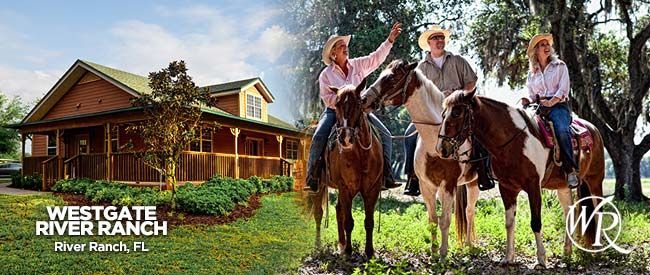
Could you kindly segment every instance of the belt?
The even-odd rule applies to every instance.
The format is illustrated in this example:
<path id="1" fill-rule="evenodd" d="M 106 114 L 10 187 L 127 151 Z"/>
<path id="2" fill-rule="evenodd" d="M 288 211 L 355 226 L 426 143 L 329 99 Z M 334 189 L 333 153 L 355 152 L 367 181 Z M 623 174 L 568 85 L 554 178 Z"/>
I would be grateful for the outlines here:
<path id="1" fill-rule="evenodd" d="M 549 100 L 555 97 L 552 96 L 550 97 L 539 97 L 544 100 Z M 564 103 L 568 101 L 565 99 L 561 99 L 563 100 L 558 101 L 558 103 Z"/>

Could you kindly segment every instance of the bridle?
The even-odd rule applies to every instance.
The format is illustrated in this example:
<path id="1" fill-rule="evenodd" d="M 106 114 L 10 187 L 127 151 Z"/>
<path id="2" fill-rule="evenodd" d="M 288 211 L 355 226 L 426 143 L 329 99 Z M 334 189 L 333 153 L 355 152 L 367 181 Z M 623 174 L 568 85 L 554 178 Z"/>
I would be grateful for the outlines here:
<path id="1" fill-rule="evenodd" d="M 465 115 L 463 122 L 463 126 L 461 130 L 457 134 L 453 136 L 447 136 L 440 134 L 437 137 L 443 141 L 446 141 L 450 143 L 452 147 L 452 157 L 453 159 L 462 163 L 475 162 L 481 159 L 471 160 L 473 159 L 465 160 L 460 160 L 460 156 L 468 156 L 472 153 L 472 148 L 469 149 L 461 153 L 457 153 L 459 148 L 469 137 L 473 137 L 473 132 L 472 128 L 473 122 L 473 110 L 469 104 L 463 104 L 464 111 Z M 444 109 L 443 114 L 447 111 Z"/>
<path id="2" fill-rule="evenodd" d="M 409 72 L 408 72 L 402 67 L 399 68 L 404 75 L 398 82 L 399 84 L 394 86 L 396 87 L 389 92 L 384 94 L 380 99 L 380 104 L 384 105 L 383 102 L 390 100 L 398 96 L 398 95 L 402 95 L 402 104 L 406 103 L 406 97 L 407 85 L 411 80 L 414 74 L 414 70 Z M 369 89 L 375 94 L 379 94 L 379 92 L 373 85 Z"/>
<path id="3" fill-rule="evenodd" d="M 488 156 L 483 157 L 476 159 L 472 159 L 460 160 L 460 156 L 468 156 L 472 153 L 473 146 L 469 149 L 461 153 L 458 153 L 458 148 L 463 144 L 465 140 L 471 137 L 473 142 L 478 140 L 474 136 L 472 128 L 473 122 L 473 110 L 469 104 L 463 104 L 463 107 L 466 114 L 465 118 L 463 122 L 463 128 L 454 136 L 445 136 L 439 134 L 438 138 L 444 141 L 447 140 L 452 146 L 452 157 L 453 159 L 462 163 L 469 163 L 479 161 L 488 158 Z M 526 131 L 528 124 L 524 128 L 519 130 L 517 134 L 516 134 L 503 144 L 496 147 L 500 149 L 505 147 Z M 447 111 L 444 109 L 443 114 Z"/>
<path id="4" fill-rule="evenodd" d="M 369 151 L 371 147 L 372 149 L 373 139 L 371 127 L 367 121 L 366 123 L 368 130 L 368 135 L 369 141 L 367 146 L 363 145 L 359 137 L 360 131 L 360 127 L 361 123 L 355 127 L 351 127 L 347 125 L 347 119 L 343 119 L 343 126 L 340 126 L 338 122 L 335 129 L 337 145 L 339 149 L 339 153 L 343 153 L 343 147 L 341 143 L 340 144 L 341 134 L 346 130 L 353 132 L 352 136 L 355 141 L 352 145 L 354 145 L 354 143 L 358 143 L 359 147 L 365 151 Z M 362 112 L 362 116 L 365 115 Z M 364 119 L 363 117 L 359 119 Z"/>

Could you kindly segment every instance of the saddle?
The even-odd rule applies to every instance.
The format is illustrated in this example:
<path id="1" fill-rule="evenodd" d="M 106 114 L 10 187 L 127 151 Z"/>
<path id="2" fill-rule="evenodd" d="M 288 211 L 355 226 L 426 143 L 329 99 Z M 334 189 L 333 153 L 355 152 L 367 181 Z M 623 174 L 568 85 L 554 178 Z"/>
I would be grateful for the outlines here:
<path id="1" fill-rule="evenodd" d="M 580 149 L 589 152 L 593 147 L 593 137 L 582 119 L 578 118 L 573 118 L 570 127 L 572 134 L 572 147 L 575 152 Z M 539 114 L 535 116 L 535 120 L 538 125 L 543 141 L 543 144 L 548 148 L 552 150 L 557 143 L 555 135 L 553 130 L 552 123 L 546 116 Z"/>

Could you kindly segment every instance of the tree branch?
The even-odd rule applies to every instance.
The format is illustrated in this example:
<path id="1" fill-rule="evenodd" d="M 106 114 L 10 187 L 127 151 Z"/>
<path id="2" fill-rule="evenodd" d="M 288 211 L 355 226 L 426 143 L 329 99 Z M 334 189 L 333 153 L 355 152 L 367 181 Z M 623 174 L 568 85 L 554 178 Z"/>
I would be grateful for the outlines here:
<path id="1" fill-rule="evenodd" d="M 642 140 L 639 144 L 635 146 L 633 156 L 635 159 L 639 159 L 643 157 L 643 155 L 649 151 L 650 149 L 650 134 L 648 134 L 644 136 Z"/>
<path id="2" fill-rule="evenodd" d="M 416 31 L 420 28 L 423 27 L 427 27 L 433 25 L 440 25 L 445 22 L 450 21 L 454 21 L 459 20 L 461 19 L 461 15 L 458 15 L 454 17 L 448 17 L 444 18 L 437 22 L 426 22 L 416 25 L 412 26 L 404 31 L 407 32 L 411 32 Z"/>
<path id="3" fill-rule="evenodd" d="M 626 31 L 628 39 L 631 41 L 633 40 L 633 23 L 630 17 L 629 13 L 628 8 L 630 4 L 625 1 L 621 0 L 616 0 L 620 7 L 621 13 L 623 16 L 624 21 L 623 21 L 626 25 Z"/>
<path id="4" fill-rule="evenodd" d="M 621 23 L 625 23 L 623 19 L 619 18 L 612 18 L 602 21 L 596 21 L 591 24 L 592 27 L 594 27 L 600 24 L 606 24 L 610 22 L 616 21 Z"/>

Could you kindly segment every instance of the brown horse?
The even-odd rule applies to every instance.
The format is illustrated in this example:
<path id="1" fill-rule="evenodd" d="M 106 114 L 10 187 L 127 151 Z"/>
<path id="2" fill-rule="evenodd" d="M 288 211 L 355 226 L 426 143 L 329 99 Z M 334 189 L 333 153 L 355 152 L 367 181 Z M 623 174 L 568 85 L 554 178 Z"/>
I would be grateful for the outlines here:
<path id="1" fill-rule="evenodd" d="M 545 266 L 546 257 L 541 235 L 541 188 L 554 189 L 558 191 L 558 196 L 563 207 L 565 219 L 571 203 L 571 193 L 567 186 L 566 177 L 553 162 L 550 150 L 544 147 L 535 125 L 529 116 L 504 103 L 481 96 L 475 96 L 474 92 L 457 91 L 444 101 L 443 124 L 437 148 L 443 157 L 449 157 L 459 151 L 456 145 L 474 136 L 489 152 L 492 157 L 492 167 L 495 175 L 499 180 L 499 189 L 506 211 L 507 248 L 503 264 L 514 263 L 514 234 L 517 196 L 521 190 L 527 192 L 531 211 L 531 228 L 535 236 L 537 248 L 537 260 L 539 265 Z M 602 183 L 604 176 L 604 150 L 602 138 L 599 132 L 592 124 L 585 123 L 592 135 L 594 143 L 591 151 L 580 151 L 580 178 L 583 182 L 578 191 L 579 197 L 602 196 Z M 595 237 L 595 227 L 591 223 L 585 235 L 588 244 L 593 244 Z M 570 254 L 572 244 L 566 235 L 565 240 L 565 253 Z M 592 201 L 593 205 L 586 205 L 588 218 L 592 215 L 596 202 Z"/>
<path id="2" fill-rule="evenodd" d="M 442 259 L 446 256 L 448 249 L 448 238 L 451 214 L 455 196 L 456 210 L 456 232 L 459 245 L 463 242 L 470 247 L 475 236 L 473 223 L 475 211 L 475 204 L 478 198 L 479 192 L 476 180 L 476 173 L 455 160 L 449 160 L 440 158 L 436 149 L 437 142 L 442 120 L 442 104 L 444 97 L 443 93 L 416 67 L 418 63 L 408 64 L 400 60 L 395 60 L 381 73 L 379 77 L 361 97 L 369 103 L 375 103 L 379 101 L 395 106 L 405 105 L 420 135 L 417 142 L 415 157 L 415 171 L 420 183 L 420 189 L 428 212 L 432 242 L 431 250 L 434 254 L 438 252 L 436 233 L 437 227 L 441 228 L 441 242 L 439 251 Z M 438 217 L 436 210 L 436 197 L 441 201 L 442 215 Z"/>
<path id="3" fill-rule="evenodd" d="M 338 200 L 336 210 L 340 253 L 350 257 L 352 250 L 351 240 L 354 223 L 352 215 L 352 199 L 360 192 L 364 202 L 366 239 L 365 253 L 370 259 L 374 254 L 373 242 L 374 214 L 376 204 L 381 188 L 381 182 L 383 174 L 383 165 L 382 146 L 378 137 L 373 133 L 368 119 L 361 106 L 360 93 L 365 85 L 365 80 L 357 87 L 350 85 L 339 88 L 329 87 L 337 93 L 336 110 L 336 124 L 335 128 L 336 138 L 335 145 L 332 150 L 326 150 L 325 156 L 327 171 L 321 174 L 321 183 L 318 191 L 313 199 L 314 211 L 317 232 L 316 245 L 320 245 L 320 227 L 323 214 L 323 206 L 328 198 L 328 186 L 339 190 Z"/>

